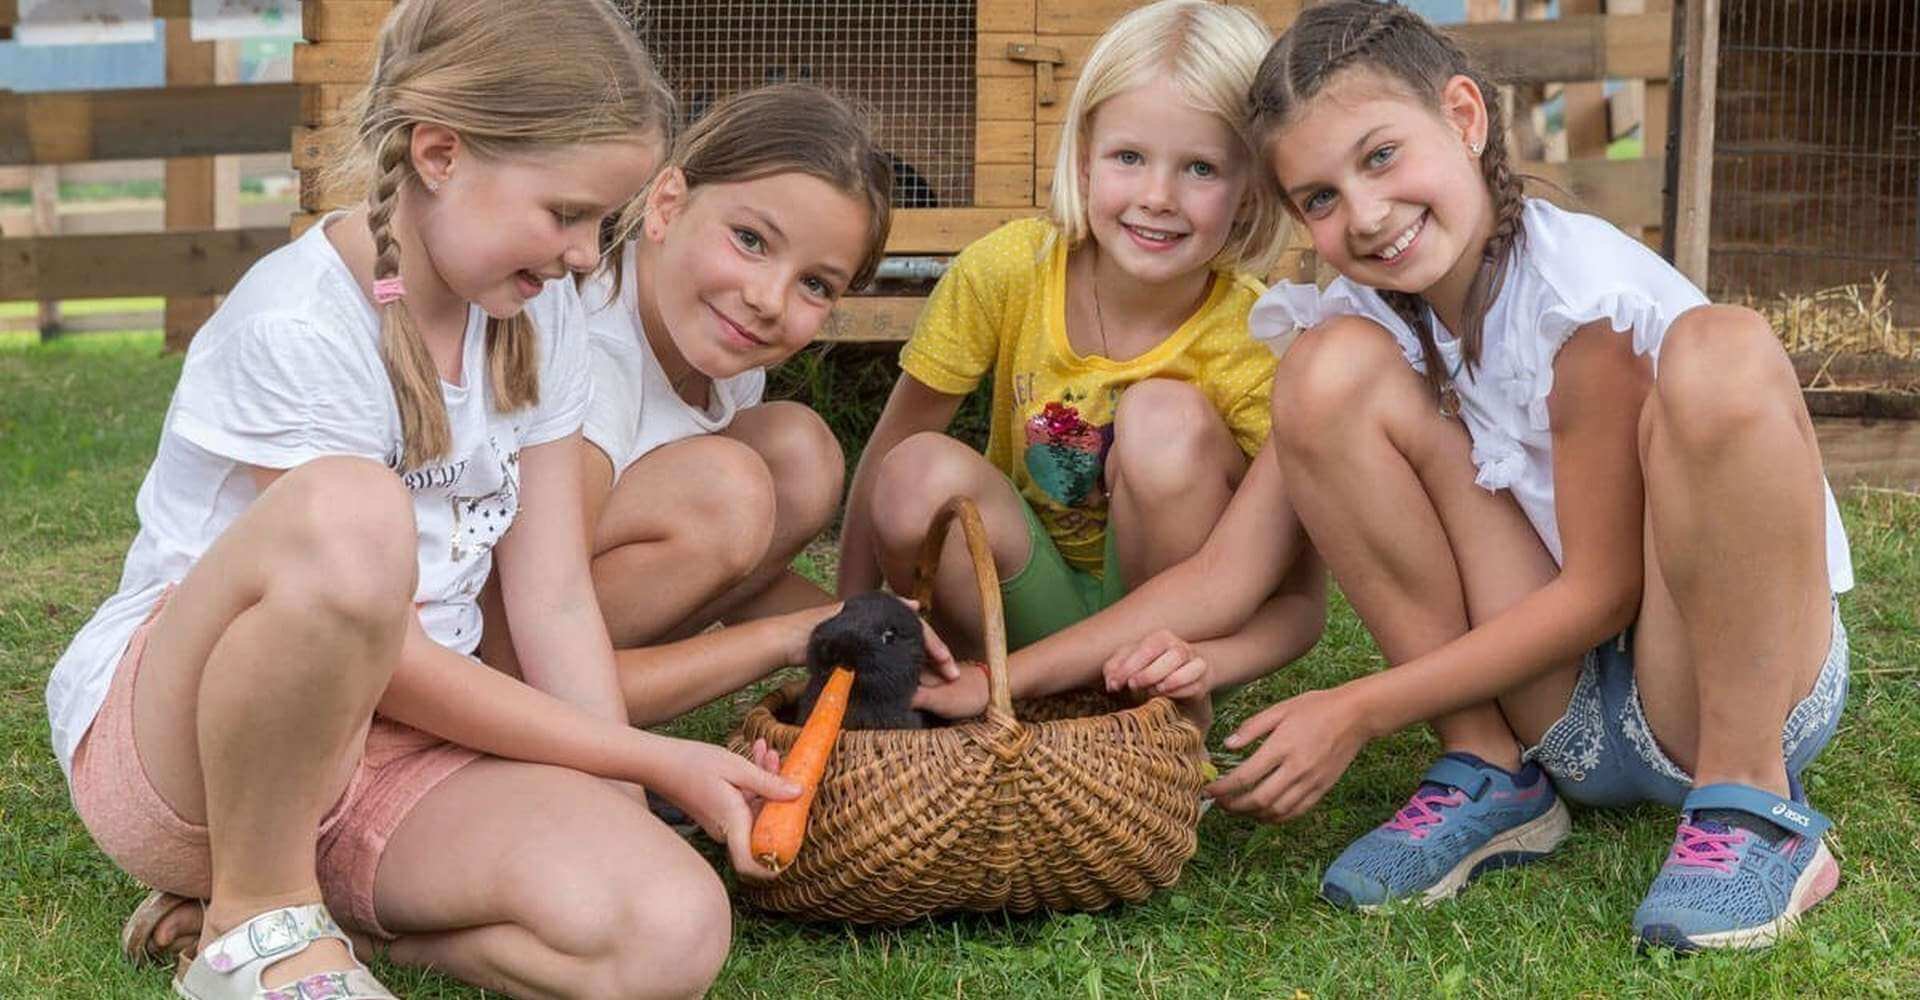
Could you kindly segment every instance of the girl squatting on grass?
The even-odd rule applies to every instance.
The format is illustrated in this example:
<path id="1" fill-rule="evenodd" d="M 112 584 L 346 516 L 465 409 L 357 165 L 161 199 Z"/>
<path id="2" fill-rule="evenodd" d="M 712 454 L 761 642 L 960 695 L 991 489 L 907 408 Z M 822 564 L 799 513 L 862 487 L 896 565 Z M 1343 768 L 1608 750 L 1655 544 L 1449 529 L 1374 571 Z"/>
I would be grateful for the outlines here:
<path id="1" fill-rule="evenodd" d="M 589 400 L 586 317 L 570 276 L 598 264 L 600 221 L 629 204 L 659 164 L 672 102 L 630 30 L 599 0 L 407 0 L 388 18 L 356 124 L 361 165 L 372 169 L 366 204 L 334 215 L 252 268 L 194 340 L 137 504 L 141 524 L 118 592 L 102 606 L 57 665 L 47 688 L 53 735 L 80 817 L 105 854 L 157 893 L 128 929 L 131 950 L 187 946 L 175 990 L 202 999 L 298 996 L 390 997 L 355 957 L 343 927 L 386 942 L 389 956 L 517 996 L 694 995 L 707 987 L 729 948 L 729 901 L 711 867 L 643 806 L 631 782 L 659 790 L 729 844 L 736 866 L 758 872 L 745 849 L 756 795 L 794 795 L 777 776 L 718 747 L 658 737 L 628 726 L 582 543 L 578 431 Z M 496 561 L 520 667 L 517 677 L 470 659 L 483 623 L 476 597 Z"/>
<path id="2" fill-rule="evenodd" d="M 827 89 L 784 83 L 738 94 L 712 108 L 679 139 L 669 161 L 611 240 L 607 260 L 584 287 L 593 391 L 578 459 L 596 595 L 614 643 L 624 703 L 637 726 L 665 721 L 804 659 L 810 630 L 839 609 L 830 596 L 788 568 L 794 556 L 830 522 L 840 504 L 845 460 L 823 419 L 800 403 L 762 401 L 766 372 L 813 341 L 841 295 L 864 286 L 880 264 L 891 222 L 892 169 L 865 116 Z M 484 658 L 497 663 L 512 657 L 507 617 L 489 599 Z M 645 645 L 657 639 L 698 633 L 720 618 L 758 621 L 660 646 Z M 938 670 L 951 674 L 951 656 L 930 629 L 924 636 Z"/>
<path id="3" fill-rule="evenodd" d="M 1280 211 L 1270 183 L 1260 176 L 1246 132 L 1248 87 L 1271 35 L 1244 9 L 1188 0 L 1166 0 L 1127 14 L 1094 45 L 1068 106 L 1047 218 L 1013 222 L 969 246 L 937 285 L 902 356 L 902 372 L 856 471 L 843 537 L 839 584 L 842 595 L 868 589 L 882 578 L 904 593 L 929 520 L 949 496 L 969 495 L 982 510 L 1001 578 L 1009 644 L 1017 650 L 1083 621 L 1200 550 L 1266 443 L 1272 358 L 1246 335 L 1247 313 L 1263 287 L 1243 272 L 1264 273 L 1276 251 Z M 1222 615 L 1192 638 L 1240 641 L 1216 652 L 1215 674 L 1233 682 L 1266 672 L 1312 646 L 1323 614 L 1317 573 L 1290 574 L 1281 598 L 1262 604 L 1280 582 L 1276 578 L 1237 615 Z M 1110 653 L 1141 638 L 1146 613 L 1099 616 L 1041 663 L 1013 665 L 1016 696 L 1095 684 Z M 949 538 L 936 587 L 942 634 L 978 656 L 980 608 L 958 532 Z M 984 456 L 943 433 L 963 398 L 992 370 L 992 424 Z M 917 704 L 949 716 L 975 715 L 986 703 L 984 677 L 970 670 L 953 682 L 922 687 Z M 1134 689 L 1176 696 L 1196 715 L 1207 715 L 1207 689 L 1188 676 L 1160 676 Z M 1296 542 L 1300 531 L 1289 513 L 1265 526 Z"/>
<path id="4" fill-rule="evenodd" d="M 1850 556 L 1792 368 L 1763 320 L 1748 310 L 1713 305 L 1665 262 L 1606 223 L 1522 195 L 1486 83 L 1449 38 L 1398 4 L 1344 0 L 1308 8 L 1262 64 L 1253 97 L 1267 161 L 1318 253 L 1342 275 L 1327 288 L 1281 285 L 1255 307 L 1253 333 L 1271 339 L 1305 327 L 1276 374 L 1274 437 L 1298 513 L 1393 669 L 1285 701 L 1252 718 L 1228 744 L 1265 743 L 1212 790 L 1224 807 L 1282 821 L 1314 805 L 1367 740 L 1430 719 L 1445 750 L 1398 813 L 1354 843 L 1327 869 L 1321 893 L 1348 907 L 1451 895 L 1480 868 L 1544 856 L 1567 835 L 1566 800 L 1601 808 L 1655 800 L 1682 812 L 1672 847 L 1632 921 L 1639 941 L 1681 949 L 1766 946 L 1835 886 L 1839 870 L 1821 837 L 1829 821 L 1808 803 L 1798 777 L 1834 734 L 1847 689 L 1847 647 L 1834 596 L 1852 586 Z"/>

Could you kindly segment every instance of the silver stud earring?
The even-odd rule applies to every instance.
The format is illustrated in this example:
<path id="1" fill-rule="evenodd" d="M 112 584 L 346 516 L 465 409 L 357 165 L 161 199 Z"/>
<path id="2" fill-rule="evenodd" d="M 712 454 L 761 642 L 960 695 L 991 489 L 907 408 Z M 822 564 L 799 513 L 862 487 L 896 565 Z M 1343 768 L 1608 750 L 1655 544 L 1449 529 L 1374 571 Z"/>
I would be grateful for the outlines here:
<path id="1" fill-rule="evenodd" d="M 1476 141 L 1469 144 L 1469 148 L 1471 155 L 1477 157 L 1482 153 L 1483 143 Z"/>

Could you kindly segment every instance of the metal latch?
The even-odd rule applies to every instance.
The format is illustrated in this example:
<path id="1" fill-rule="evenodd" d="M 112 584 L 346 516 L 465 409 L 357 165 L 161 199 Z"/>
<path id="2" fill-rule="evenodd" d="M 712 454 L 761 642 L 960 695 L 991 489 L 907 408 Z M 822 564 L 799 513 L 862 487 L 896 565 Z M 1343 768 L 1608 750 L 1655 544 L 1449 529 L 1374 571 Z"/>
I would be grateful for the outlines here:
<path id="1" fill-rule="evenodd" d="M 1037 104 L 1050 105 L 1057 101 L 1058 95 L 1055 78 L 1055 68 L 1066 63 L 1066 58 L 1060 48 L 1026 43 L 1008 43 L 1005 56 L 1011 61 L 1033 63 L 1035 72 L 1035 89 Z"/>

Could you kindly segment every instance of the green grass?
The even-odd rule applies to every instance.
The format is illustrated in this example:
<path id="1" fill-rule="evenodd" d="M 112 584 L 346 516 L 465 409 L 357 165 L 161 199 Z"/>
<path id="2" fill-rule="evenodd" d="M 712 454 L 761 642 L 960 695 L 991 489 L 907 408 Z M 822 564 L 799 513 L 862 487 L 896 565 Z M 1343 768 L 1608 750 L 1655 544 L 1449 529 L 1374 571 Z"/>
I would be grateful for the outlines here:
<path id="1" fill-rule="evenodd" d="M 1816 802 L 1834 818 L 1845 876 L 1840 891 L 1810 918 L 1807 931 L 1763 956 L 1711 956 L 1680 962 L 1634 956 L 1626 923 L 1664 851 L 1672 819 L 1660 809 L 1577 816 L 1574 837 L 1547 863 L 1491 875 L 1450 905 L 1368 919 L 1336 913 L 1313 899 L 1319 869 L 1350 839 L 1395 808 L 1434 750 L 1425 734 L 1409 733 L 1370 746 L 1318 811 L 1286 828 L 1266 828 L 1215 812 L 1203 820 L 1200 850 L 1176 888 L 1106 914 L 1041 917 L 973 916 L 926 921 L 898 931 L 808 927 L 741 911 L 732 955 L 715 996 L 988 997 L 1229 997 L 1419 995 L 1462 996 L 1910 996 L 1920 973 L 1920 620 L 1920 498 L 1879 492 L 1844 498 L 1861 585 L 1844 605 L 1855 638 L 1853 693 L 1839 736 L 1808 778 Z M 41 693 L 47 671 L 74 631 L 113 588 L 134 523 L 131 500 L 150 457 L 179 359 L 160 356 L 157 336 L 85 335 L 42 346 L 0 346 L 0 681 L 0 997 L 119 998 L 163 993 L 163 975 L 124 969 L 116 959 L 116 929 L 141 892 L 97 852 L 73 815 L 48 743 Z M 1222 712 L 1227 725 L 1277 698 L 1375 668 L 1379 658 L 1349 610 L 1340 605 L 1322 645 L 1302 664 L 1239 693 Z M 827 369 L 782 376 L 818 380 L 843 433 L 872 420 L 873 401 L 851 406 L 839 390 L 891 379 Z M 439 976 L 382 968 L 403 996 L 452 999 L 479 995 Z M 738 698 L 697 713 L 674 731 L 710 739 L 722 736 L 738 715 Z M 825 575 L 831 561 L 813 557 L 807 568 Z"/>

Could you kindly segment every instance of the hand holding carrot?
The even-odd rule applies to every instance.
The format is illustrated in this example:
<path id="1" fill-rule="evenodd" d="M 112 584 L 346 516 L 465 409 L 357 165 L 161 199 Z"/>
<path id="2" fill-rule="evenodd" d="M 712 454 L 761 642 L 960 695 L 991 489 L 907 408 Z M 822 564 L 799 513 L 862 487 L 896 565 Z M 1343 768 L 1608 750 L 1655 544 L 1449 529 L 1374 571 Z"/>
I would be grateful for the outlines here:
<path id="1" fill-rule="evenodd" d="M 655 790 L 687 812 L 714 841 L 726 844 L 733 868 L 745 877 L 770 878 L 773 873 L 755 861 L 750 850 L 751 831 L 762 802 L 783 803 L 801 794 L 799 786 L 768 767 L 778 767 L 778 756 L 761 743 L 756 744 L 752 760 L 734 754 L 721 747 L 691 741 L 671 739 L 671 751 L 677 759 L 661 770 L 661 777 L 655 780 Z"/>

